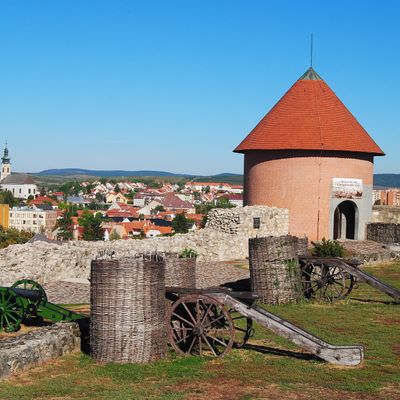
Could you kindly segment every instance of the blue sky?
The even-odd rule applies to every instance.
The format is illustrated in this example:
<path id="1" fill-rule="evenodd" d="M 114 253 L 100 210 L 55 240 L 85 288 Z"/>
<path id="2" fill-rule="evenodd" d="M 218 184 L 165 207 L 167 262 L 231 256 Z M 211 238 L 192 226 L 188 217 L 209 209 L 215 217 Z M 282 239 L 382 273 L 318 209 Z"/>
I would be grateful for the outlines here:
<path id="1" fill-rule="evenodd" d="M 96 169 L 163 170 L 182 173 L 209 174 L 224 172 L 242 172 L 243 156 L 231 151 L 309 66 L 310 32 L 314 32 L 314 67 L 388 155 L 376 158 L 375 172 L 400 173 L 400 112 L 400 4 L 395 1 L 299 1 L 239 0 L 91 1 L 0 0 L 0 144 L 8 140 L 14 170 L 33 172 L 49 168 L 77 167 Z"/>

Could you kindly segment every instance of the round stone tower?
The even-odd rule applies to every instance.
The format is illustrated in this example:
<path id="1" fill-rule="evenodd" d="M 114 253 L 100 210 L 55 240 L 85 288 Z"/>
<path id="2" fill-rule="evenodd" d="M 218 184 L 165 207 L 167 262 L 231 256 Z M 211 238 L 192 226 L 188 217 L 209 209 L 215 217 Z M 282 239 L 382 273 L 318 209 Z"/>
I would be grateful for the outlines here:
<path id="1" fill-rule="evenodd" d="M 300 236 L 306 235 L 312 240 L 319 240 L 323 237 L 334 238 L 365 239 L 365 224 L 369 221 L 372 209 L 373 169 L 373 156 L 384 156 L 383 152 L 329 87 L 311 67 L 288 91 L 240 144 L 234 151 L 244 154 L 244 205 L 267 205 L 289 209 L 289 224 L 290 234 Z"/>

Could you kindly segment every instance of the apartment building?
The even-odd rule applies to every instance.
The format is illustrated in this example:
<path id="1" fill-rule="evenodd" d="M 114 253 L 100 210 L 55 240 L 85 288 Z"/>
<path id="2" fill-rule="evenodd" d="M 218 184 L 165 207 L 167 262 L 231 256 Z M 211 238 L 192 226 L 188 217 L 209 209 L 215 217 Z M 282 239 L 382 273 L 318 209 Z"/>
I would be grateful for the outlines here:
<path id="1" fill-rule="evenodd" d="M 19 230 L 26 230 L 37 233 L 41 233 L 50 234 L 54 228 L 56 224 L 57 220 L 57 211 L 53 210 L 43 210 L 35 206 L 31 207 L 24 206 L 26 207 L 14 207 L 10 209 L 9 214 L 9 228 L 15 228 Z"/>
<path id="2" fill-rule="evenodd" d="M 399 206 L 400 206 L 400 189 L 398 188 L 389 188 L 391 189 L 383 190 L 374 190 L 373 193 L 373 204 L 378 205 Z"/>

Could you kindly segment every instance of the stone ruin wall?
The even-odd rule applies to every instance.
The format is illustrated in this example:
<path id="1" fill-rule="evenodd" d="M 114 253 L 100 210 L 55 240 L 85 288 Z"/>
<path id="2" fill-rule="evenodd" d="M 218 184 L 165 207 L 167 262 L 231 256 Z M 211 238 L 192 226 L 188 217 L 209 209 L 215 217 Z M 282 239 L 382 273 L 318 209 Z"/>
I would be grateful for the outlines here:
<path id="1" fill-rule="evenodd" d="M 216 231 L 240 235 L 249 238 L 255 237 L 284 235 L 288 232 L 289 226 L 289 210 L 280 208 L 260 206 L 245 206 L 245 207 L 226 209 L 214 209 L 209 212 L 206 227 Z M 260 218 L 260 228 L 254 228 L 253 226 L 254 218 Z M 274 232 L 282 232 L 277 234 Z"/>
<path id="2" fill-rule="evenodd" d="M 400 244 L 400 206 L 377 206 L 373 206 L 370 223 L 366 227 L 366 236 L 367 240 L 372 240 L 380 243 L 391 244 Z"/>
<path id="3" fill-rule="evenodd" d="M 0 355 L 0 380 L 6 379 L 10 375 L 30 369 L 52 359 L 71 353 L 80 351 L 81 347 L 81 335 L 79 327 L 77 323 L 68 323 L 64 322 L 40 328 L 34 331 L 1 340 Z"/>
<path id="4" fill-rule="evenodd" d="M 60 245 L 42 242 L 20 245 L 13 245 L 0 251 L 0 286 L 10 285 L 18 279 L 27 278 L 36 280 L 40 283 L 74 279 L 88 279 L 90 272 L 90 262 L 101 252 L 109 253 L 114 252 L 116 257 L 132 256 L 137 253 L 156 251 L 180 252 L 185 248 L 194 249 L 198 254 L 198 260 L 208 262 L 241 259 L 248 257 L 248 238 L 257 236 L 280 236 L 288 233 L 289 217 L 288 210 L 272 207 L 256 206 L 222 210 L 214 210 L 211 214 L 206 228 L 198 231 L 186 234 L 179 234 L 169 237 L 160 237 L 141 240 L 135 239 L 100 242 L 73 241 Z M 260 229 L 253 229 L 253 217 L 260 217 Z"/>
<path id="5" fill-rule="evenodd" d="M 373 223 L 385 223 L 400 224 L 400 206 L 373 206 L 372 211 L 372 213 L 370 222 Z"/>

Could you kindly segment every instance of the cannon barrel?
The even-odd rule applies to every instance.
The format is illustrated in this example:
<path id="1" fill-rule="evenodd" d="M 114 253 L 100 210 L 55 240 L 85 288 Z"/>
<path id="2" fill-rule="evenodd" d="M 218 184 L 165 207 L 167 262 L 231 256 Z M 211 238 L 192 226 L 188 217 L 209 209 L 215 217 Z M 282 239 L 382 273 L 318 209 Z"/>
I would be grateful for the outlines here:
<path id="1" fill-rule="evenodd" d="M 20 296 L 35 302 L 37 301 L 41 301 L 43 297 L 41 292 L 37 290 L 24 289 L 20 288 L 10 288 L 9 290 L 13 291 L 16 295 Z"/>

